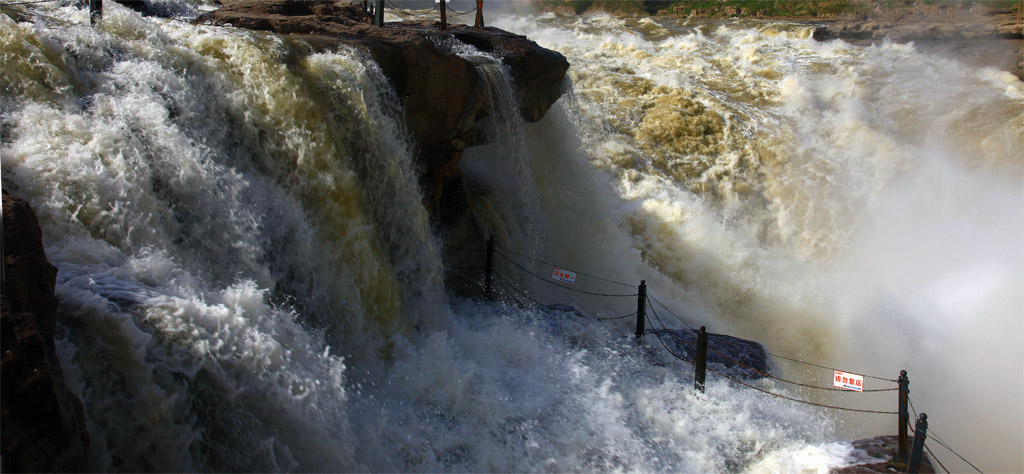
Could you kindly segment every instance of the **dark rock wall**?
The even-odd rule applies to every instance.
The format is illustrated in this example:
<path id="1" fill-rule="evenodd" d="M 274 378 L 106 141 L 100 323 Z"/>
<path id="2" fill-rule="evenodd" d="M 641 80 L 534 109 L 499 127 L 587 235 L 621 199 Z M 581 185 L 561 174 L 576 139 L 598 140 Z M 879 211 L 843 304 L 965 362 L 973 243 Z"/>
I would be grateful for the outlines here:
<path id="1" fill-rule="evenodd" d="M 0 438 L 2 442 L 2 471 L 7 472 L 80 472 L 87 469 L 89 442 L 82 403 L 66 386 L 54 343 L 58 303 L 54 294 L 57 271 L 46 259 L 37 218 L 25 201 L 13 197 L 4 192 L 2 201 L 3 217 L 3 272 L 2 313 L 0 317 L 1 349 L 0 374 Z"/>

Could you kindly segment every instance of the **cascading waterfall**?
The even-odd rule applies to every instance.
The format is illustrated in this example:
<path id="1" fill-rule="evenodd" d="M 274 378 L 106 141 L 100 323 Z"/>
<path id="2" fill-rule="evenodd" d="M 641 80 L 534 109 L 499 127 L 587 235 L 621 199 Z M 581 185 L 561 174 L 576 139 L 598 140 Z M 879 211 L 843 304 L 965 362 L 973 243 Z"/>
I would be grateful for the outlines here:
<path id="1" fill-rule="evenodd" d="M 487 144 L 466 150 L 460 164 L 466 178 L 476 186 L 483 185 L 487 190 L 487 195 L 476 198 L 477 214 L 489 217 L 487 224 L 495 233 L 503 234 L 503 241 L 516 242 L 526 252 L 535 253 L 543 236 L 543 223 L 537 221 L 543 217 L 539 207 L 533 174 L 529 167 L 523 119 L 520 116 L 511 77 L 499 58 L 480 51 L 469 45 L 450 39 L 444 46 L 472 62 L 485 84 L 490 112 L 481 126 L 488 140 Z"/>
<path id="2" fill-rule="evenodd" d="M 266 34 L 147 18 L 110 3 L 97 29 L 74 7 L 32 6 L 30 23 L 0 11 L 2 186 L 30 202 L 40 218 L 48 257 L 58 267 L 59 349 L 69 385 L 85 402 L 95 471 L 534 471 L 821 472 L 854 458 L 849 436 L 889 434 L 896 420 L 843 416 L 769 397 L 710 376 L 706 396 L 692 391 L 692 368 L 661 352 L 638 349 L 628 319 L 600 324 L 565 312 L 444 297 L 438 246 L 421 205 L 409 144 L 394 97 L 375 64 L 351 49 L 315 53 L 303 42 Z M 464 46 L 491 87 L 490 145 L 466 149 L 463 171 L 488 189 L 473 211 L 503 235 L 504 245 L 573 269 L 630 283 L 646 279 L 653 294 L 692 324 L 759 340 L 780 353 L 884 375 L 910 369 L 913 399 L 947 441 L 997 470 L 1021 470 L 1020 456 L 980 444 L 980 432 L 1020 441 L 1020 427 L 1003 424 L 1022 407 L 1020 381 L 999 393 L 966 391 L 949 383 L 1021 370 L 1021 170 L 1024 88 L 1018 79 L 890 44 L 867 48 L 811 41 L 807 27 L 775 23 L 662 21 L 548 15 L 488 19 L 568 56 L 573 87 L 539 124 L 521 123 L 510 84 L 499 63 Z M 535 285 L 534 295 L 546 302 L 568 303 L 593 316 L 627 313 L 636 300 L 614 301 Z M 987 347 L 964 356 L 959 344 Z M 792 377 L 815 375 L 783 364 Z"/>
<path id="3" fill-rule="evenodd" d="M 1024 368 L 1022 310 L 1024 211 L 1021 204 L 1024 145 L 1024 84 L 1007 72 L 974 68 L 935 53 L 921 53 L 911 45 L 884 44 L 868 47 L 812 40 L 808 26 L 775 22 L 620 19 L 605 15 L 568 18 L 545 14 L 538 18 L 508 17 L 493 24 L 524 34 L 568 56 L 580 108 L 572 118 L 591 165 L 613 177 L 617 194 L 633 205 L 608 217 L 627 227 L 645 261 L 676 282 L 673 289 L 689 315 L 711 314 L 709 327 L 758 339 L 777 352 L 894 377 L 900 368 L 912 373 L 912 399 L 932 416 L 932 427 L 974 459 L 986 459 L 994 470 L 1017 471 L 1024 468 L 1023 457 L 982 441 L 998 431 L 1000 439 L 1024 439 L 1021 424 L 1004 421 L 1021 418 L 1022 387 L 1018 380 L 982 396 L 975 388 Z M 848 437 L 893 432 L 891 419 L 836 415 Z M 946 451 L 943 460 L 957 469 L 971 469 Z M 783 365 L 790 375 L 805 372 L 802 366 Z M 892 410 L 891 400 L 881 400 L 870 406 Z"/>

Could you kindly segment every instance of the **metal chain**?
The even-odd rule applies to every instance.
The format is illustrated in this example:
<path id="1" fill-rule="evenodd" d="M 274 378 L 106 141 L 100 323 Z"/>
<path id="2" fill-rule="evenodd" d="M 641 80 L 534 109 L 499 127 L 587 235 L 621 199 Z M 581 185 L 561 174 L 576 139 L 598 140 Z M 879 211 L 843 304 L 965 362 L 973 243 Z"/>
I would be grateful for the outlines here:
<path id="1" fill-rule="evenodd" d="M 673 312 L 666 305 L 662 303 L 658 300 L 652 295 L 648 294 L 648 297 L 652 299 L 660 305 L 674 317 L 682 323 L 689 329 L 695 329 L 684 320 Z"/>
<path id="2" fill-rule="evenodd" d="M 771 356 L 782 359 L 807 365 L 829 370 L 835 371 L 839 371 L 840 369 L 824 366 L 804 361 L 775 354 L 769 353 Z M 898 380 L 875 376 L 869 375 L 863 375 L 866 377 L 889 382 L 898 383 Z"/>
<path id="3" fill-rule="evenodd" d="M 863 413 L 884 414 L 889 415 L 898 414 L 898 412 L 890 411 L 885 411 L 858 409 L 827 405 L 795 398 L 773 392 L 751 385 L 743 381 L 730 376 L 720 371 L 711 368 L 707 368 L 708 371 L 716 373 L 732 381 L 764 393 L 780 398 L 796 402 L 820 407 L 824 408 Z"/>
<path id="4" fill-rule="evenodd" d="M 674 357 L 682 361 L 687 363 L 694 364 L 696 361 L 686 359 L 678 355 L 671 350 L 659 336 L 657 339 L 665 349 L 670 354 Z M 645 318 L 650 325 L 654 328 L 653 322 L 651 322 L 650 318 L 645 315 Z"/>
<path id="5" fill-rule="evenodd" d="M 928 453 L 931 458 L 931 459 L 935 460 L 944 471 L 948 474 L 950 473 L 949 469 L 944 466 L 941 462 L 934 454 L 927 444 L 926 445 L 925 443 L 924 448 Z"/>
<path id="6" fill-rule="evenodd" d="M 680 338 L 674 334 L 670 332 L 661 320 L 656 310 L 653 305 L 650 305 L 651 309 L 654 314 L 656 319 L 658 320 L 666 334 L 667 334 L 678 342 L 686 344 L 696 344 L 696 341 L 687 341 Z M 655 328 L 652 322 L 651 327 Z"/>
<path id="7" fill-rule="evenodd" d="M 536 304 L 547 309 L 551 309 L 548 306 L 534 299 L 522 290 L 521 290 L 512 282 L 496 272 L 495 275 L 512 290 L 520 294 Z M 635 310 L 634 312 L 620 316 L 608 317 L 589 316 L 575 312 L 572 313 L 575 315 L 586 319 L 601 320 L 616 320 L 625 318 L 636 315 Z"/>
<path id="8" fill-rule="evenodd" d="M 800 386 L 819 390 L 843 392 L 858 393 L 895 391 L 900 389 L 898 387 L 894 388 L 878 389 L 867 389 L 860 391 L 855 391 L 834 387 L 825 387 L 807 384 L 781 378 L 748 366 L 709 346 L 708 349 L 713 352 L 739 366 L 754 372 L 764 377 L 770 378 L 782 382 Z"/>
<path id="9" fill-rule="evenodd" d="M 521 253 L 499 244 L 498 246 L 511 253 L 529 260 L 554 267 L 558 267 L 559 266 Z M 621 282 L 597 276 L 577 271 L 576 272 L 577 274 L 603 281 L 635 289 L 636 285 Z"/>
<path id="10" fill-rule="evenodd" d="M 475 7 L 472 9 L 464 12 L 453 9 L 450 5 L 451 4 L 446 2 L 446 8 L 457 15 L 467 15 L 467 14 L 476 12 L 477 8 Z"/>
<path id="11" fill-rule="evenodd" d="M 561 285 L 530 271 L 501 252 L 494 252 L 498 255 L 504 258 L 522 271 L 531 275 L 540 280 L 557 287 L 567 290 L 590 295 L 609 297 L 634 297 L 639 294 L 611 294 L 591 292 L 568 287 Z"/>

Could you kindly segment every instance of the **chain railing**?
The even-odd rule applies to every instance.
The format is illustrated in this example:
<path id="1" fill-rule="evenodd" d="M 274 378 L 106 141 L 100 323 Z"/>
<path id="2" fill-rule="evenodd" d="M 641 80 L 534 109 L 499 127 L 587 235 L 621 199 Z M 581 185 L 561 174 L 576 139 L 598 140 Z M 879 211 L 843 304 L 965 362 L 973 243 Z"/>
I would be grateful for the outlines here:
<path id="1" fill-rule="evenodd" d="M 573 287 L 576 277 L 631 288 L 635 286 L 618 280 L 580 271 L 569 271 L 558 265 L 495 243 L 492 236 L 487 242 L 458 241 L 456 245 L 445 245 L 445 250 L 461 252 L 485 253 L 486 267 L 445 267 L 449 270 L 477 272 L 484 282 L 485 297 L 493 300 L 492 276 L 507 290 L 502 294 L 523 306 L 534 305 L 549 310 L 556 307 L 569 307 L 578 316 L 596 320 L 618 320 L 637 316 L 637 340 L 642 343 L 646 327 L 651 328 L 660 344 L 671 357 L 695 366 L 695 389 L 704 392 L 706 372 L 710 372 L 734 384 L 777 398 L 826 409 L 869 414 L 898 415 L 898 450 L 892 465 L 908 472 L 919 472 L 924 449 L 947 473 L 946 468 L 925 444 L 927 429 L 927 414 L 914 411 L 909 398 L 909 380 L 905 370 L 895 379 L 873 375 L 860 375 L 860 377 L 897 384 L 896 386 L 869 389 L 858 384 L 857 389 L 822 386 L 783 378 L 739 361 L 725 352 L 708 345 L 708 334 L 704 326 L 697 329 L 648 292 L 645 281 L 640 282 L 635 293 L 618 293 L 591 291 Z M 809 389 L 847 394 L 867 394 L 898 391 L 898 411 L 892 411 L 845 407 L 803 399 L 757 386 L 741 377 L 716 368 L 706 368 L 708 351 L 746 372 L 760 378 Z M 494 256 L 500 257 L 511 270 L 564 291 L 619 300 L 632 297 L 637 297 L 637 311 L 622 315 L 607 317 L 589 316 L 569 306 L 540 302 L 512 278 L 494 269 Z M 657 305 L 691 331 L 697 331 L 697 340 L 685 340 L 674 333 L 663 321 L 656 307 Z M 834 372 L 836 377 L 847 372 L 833 367 L 765 351 L 767 356 Z M 696 344 L 696 361 L 677 353 L 666 343 L 665 336 L 679 344 Z M 930 437 L 980 473 L 977 467 L 958 454 L 932 432 Z M 551 267 L 555 273 L 548 279 L 528 265 Z M 567 284 L 555 280 L 556 275 L 564 278 L 570 274 L 572 282 Z M 913 427 L 909 421 L 912 410 L 917 421 Z M 908 446 L 909 433 L 913 433 L 913 446 Z M 649 307 L 654 319 L 646 314 Z"/>

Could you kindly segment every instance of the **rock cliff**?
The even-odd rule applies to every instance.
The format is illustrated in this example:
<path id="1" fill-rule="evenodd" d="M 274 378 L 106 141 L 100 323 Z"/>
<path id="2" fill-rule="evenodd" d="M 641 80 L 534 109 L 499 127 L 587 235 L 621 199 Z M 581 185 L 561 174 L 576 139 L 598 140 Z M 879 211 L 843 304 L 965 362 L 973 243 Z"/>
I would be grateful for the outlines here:
<path id="1" fill-rule="evenodd" d="M 377 62 L 402 101 L 406 124 L 415 142 L 426 206 L 438 223 L 456 222 L 467 210 L 467 195 L 458 165 L 463 148 L 481 143 L 483 135 L 476 126 L 490 113 L 485 85 L 472 62 L 443 46 L 444 41 L 453 38 L 500 57 L 510 72 L 516 87 L 520 112 L 527 121 L 540 120 L 562 93 L 562 83 L 569 65 L 561 54 L 543 48 L 524 37 L 493 28 L 472 28 L 458 24 L 442 30 L 437 22 L 389 22 L 383 27 L 372 26 L 369 15 L 362 10 L 361 2 L 322 0 L 303 1 L 271 0 L 242 0 L 196 18 L 197 23 L 224 25 L 301 36 L 317 47 L 328 48 L 341 42 L 362 49 Z"/>
<path id="2" fill-rule="evenodd" d="M 87 469 L 89 442 L 82 403 L 65 384 L 54 341 L 58 303 L 54 293 L 57 271 L 46 259 L 37 218 L 27 203 L 4 193 L 2 199 L 3 221 L 3 289 L 0 314 L 2 390 L 2 407 L 0 411 L 0 431 L 2 435 L 2 471 L 7 472 L 80 472 Z"/>

